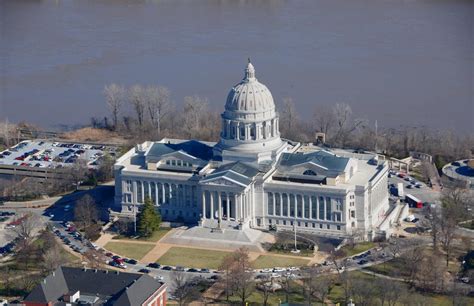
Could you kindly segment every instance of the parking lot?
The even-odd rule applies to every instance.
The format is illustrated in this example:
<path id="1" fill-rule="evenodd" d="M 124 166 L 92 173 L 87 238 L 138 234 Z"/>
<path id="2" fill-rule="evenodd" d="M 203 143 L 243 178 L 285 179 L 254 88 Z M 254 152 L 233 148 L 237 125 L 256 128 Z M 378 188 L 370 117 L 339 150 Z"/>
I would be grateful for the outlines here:
<path id="1" fill-rule="evenodd" d="M 393 196 L 395 188 L 397 188 L 399 183 L 403 183 L 403 190 L 405 195 L 410 194 L 417 198 L 421 201 L 435 204 L 439 202 L 440 192 L 435 191 L 428 186 L 424 183 L 416 180 L 407 174 L 403 178 L 397 175 L 398 171 L 392 170 L 388 180 L 389 184 L 393 184 L 389 191 Z"/>
<path id="2" fill-rule="evenodd" d="M 0 152 L 0 165 L 4 165 L 41 168 L 53 168 L 51 169 L 66 167 L 70 166 L 79 161 L 85 162 L 88 168 L 92 169 L 97 168 L 102 158 L 107 154 L 115 158 L 115 147 L 109 147 L 101 145 L 92 145 L 76 143 L 51 142 L 45 141 L 33 141 L 27 140 L 21 142 L 14 146 L 4 151 Z"/>

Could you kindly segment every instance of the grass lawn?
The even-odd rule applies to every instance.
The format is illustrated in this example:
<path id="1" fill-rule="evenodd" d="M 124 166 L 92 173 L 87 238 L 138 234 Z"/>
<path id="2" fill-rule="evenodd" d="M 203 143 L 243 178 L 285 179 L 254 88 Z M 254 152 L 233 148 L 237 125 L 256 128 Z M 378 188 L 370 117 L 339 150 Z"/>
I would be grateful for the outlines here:
<path id="1" fill-rule="evenodd" d="M 296 258 L 285 257 L 269 255 L 260 255 L 253 263 L 254 268 L 258 269 L 265 268 L 277 267 L 306 266 L 309 262 L 309 260 Z"/>
<path id="2" fill-rule="evenodd" d="M 113 237 L 114 240 L 128 240 L 135 241 L 133 240 L 152 242 L 157 242 L 166 234 L 172 229 L 170 228 L 160 228 L 151 235 L 153 236 L 147 237 L 140 237 L 135 239 L 135 238 L 124 236 L 118 235 Z"/>
<path id="3" fill-rule="evenodd" d="M 375 243 L 371 242 L 364 242 L 356 244 L 352 247 L 349 245 L 343 246 L 341 249 L 342 252 L 344 252 L 345 256 L 353 256 L 353 255 L 361 253 L 375 247 Z"/>
<path id="4" fill-rule="evenodd" d="M 198 268 L 203 268 L 218 269 L 222 262 L 225 256 L 231 253 L 230 252 L 210 250 L 200 249 L 181 247 L 172 247 L 162 256 L 156 261 L 163 265 L 180 266 Z"/>
<path id="5" fill-rule="evenodd" d="M 146 254 L 154 248 L 154 245 L 150 244 L 127 243 L 113 242 L 108 242 L 104 248 L 109 251 L 128 258 L 132 258 L 138 260 L 142 259 Z"/>
<path id="6" fill-rule="evenodd" d="M 406 268 L 403 262 L 400 258 L 394 258 L 394 259 L 387 261 L 387 262 L 371 266 L 364 268 L 365 269 L 377 273 L 390 276 L 402 276 L 404 270 L 405 272 Z"/>

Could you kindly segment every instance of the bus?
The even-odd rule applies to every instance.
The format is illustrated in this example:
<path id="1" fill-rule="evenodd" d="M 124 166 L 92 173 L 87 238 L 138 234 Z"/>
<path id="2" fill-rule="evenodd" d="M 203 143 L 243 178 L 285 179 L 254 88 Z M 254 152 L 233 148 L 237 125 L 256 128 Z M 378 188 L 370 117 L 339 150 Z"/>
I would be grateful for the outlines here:
<path id="1" fill-rule="evenodd" d="M 423 206 L 423 202 L 422 202 L 418 199 L 412 195 L 411 194 L 407 194 L 405 198 L 405 202 L 409 204 L 410 207 L 417 208 L 422 208 Z"/>

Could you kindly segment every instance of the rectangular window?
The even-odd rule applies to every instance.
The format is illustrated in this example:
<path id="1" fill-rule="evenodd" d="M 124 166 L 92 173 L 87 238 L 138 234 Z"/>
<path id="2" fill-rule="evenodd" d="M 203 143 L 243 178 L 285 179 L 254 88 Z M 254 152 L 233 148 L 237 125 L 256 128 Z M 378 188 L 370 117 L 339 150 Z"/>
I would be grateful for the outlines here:
<path id="1" fill-rule="evenodd" d="M 355 218 L 355 211 L 353 210 L 350 211 L 351 218 Z"/>
<path id="2" fill-rule="evenodd" d="M 311 218 L 313 219 L 317 219 L 317 198 L 315 196 L 311 196 L 312 207 L 311 208 L 312 212 L 311 210 Z"/>
<path id="3" fill-rule="evenodd" d="M 324 197 L 320 196 L 319 199 L 319 218 L 320 220 L 324 220 L 325 216 L 324 210 L 325 205 L 324 201 Z"/>
<path id="4" fill-rule="evenodd" d="M 295 196 L 292 194 L 291 193 L 289 197 L 290 203 L 290 215 L 291 217 L 295 217 Z"/>
<path id="5" fill-rule="evenodd" d="M 308 222 L 305 222 L 305 227 L 308 227 Z"/>
<path id="6" fill-rule="evenodd" d="M 301 195 L 297 195 L 296 197 L 297 207 L 297 217 L 301 218 L 302 216 L 302 199 Z"/>
<path id="7" fill-rule="evenodd" d="M 275 193 L 275 215 L 280 216 L 281 214 L 281 206 L 280 195 L 279 193 Z"/>
<path id="8" fill-rule="evenodd" d="M 316 226 L 316 224 L 314 223 L 312 223 L 312 227 L 315 228 Z"/>
<path id="9" fill-rule="evenodd" d="M 136 183 L 137 189 L 137 202 L 139 203 L 143 203 L 143 196 L 142 187 L 142 183 L 141 181 L 137 181 Z"/>
<path id="10" fill-rule="evenodd" d="M 327 229 L 330 229 L 330 225 L 328 223 L 327 225 Z"/>
<path id="11" fill-rule="evenodd" d="M 326 220 L 332 220 L 331 215 L 332 217 L 331 204 L 331 199 L 330 197 L 326 197 Z"/>
<path id="12" fill-rule="evenodd" d="M 341 230 L 341 226 L 339 225 L 337 225 L 337 230 Z"/>
<path id="13" fill-rule="evenodd" d="M 273 204 L 273 193 L 268 193 L 268 201 L 267 203 L 268 215 L 272 215 L 274 214 L 273 209 L 274 209 Z M 271 222 L 270 223 L 271 225 Z"/>
<path id="14" fill-rule="evenodd" d="M 283 225 L 286 225 L 286 220 L 283 220 Z"/>
<path id="15" fill-rule="evenodd" d="M 304 195 L 304 217 L 308 219 L 309 218 L 311 218 L 310 213 L 309 201 L 309 197 L 306 195 Z"/>
<path id="16" fill-rule="evenodd" d="M 319 224 L 320 229 L 324 228 L 323 227 L 323 224 Z"/>
<path id="17" fill-rule="evenodd" d="M 272 219 L 267 220 L 269 221 L 269 224 L 272 224 Z"/>

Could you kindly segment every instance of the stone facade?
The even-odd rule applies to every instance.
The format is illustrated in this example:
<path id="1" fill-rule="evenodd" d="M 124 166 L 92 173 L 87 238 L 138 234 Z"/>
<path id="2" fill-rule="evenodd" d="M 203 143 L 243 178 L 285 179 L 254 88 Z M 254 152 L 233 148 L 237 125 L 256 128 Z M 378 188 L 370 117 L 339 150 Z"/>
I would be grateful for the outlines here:
<path id="1" fill-rule="evenodd" d="M 265 229 L 272 227 L 291 230 L 296 227 L 300 230 L 327 236 L 344 237 L 357 234 L 367 239 L 374 236 L 389 210 L 387 184 L 388 164 L 377 160 L 374 154 L 352 154 L 347 151 L 326 149 L 282 140 L 278 128 L 278 115 L 270 92 L 267 87 L 256 80 L 254 66 L 249 62 L 245 71 L 245 78 L 230 91 L 222 118 L 221 140 L 217 143 L 189 140 L 164 139 L 159 142 L 146 142 L 129 151 L 117 161 L 115 167 L 116 189 L 116 204 L 123 214 L 133 215 L 148 196 L 166 221 L 178 221 L 221 230 L 228 228 L 248 228 Z"/>

